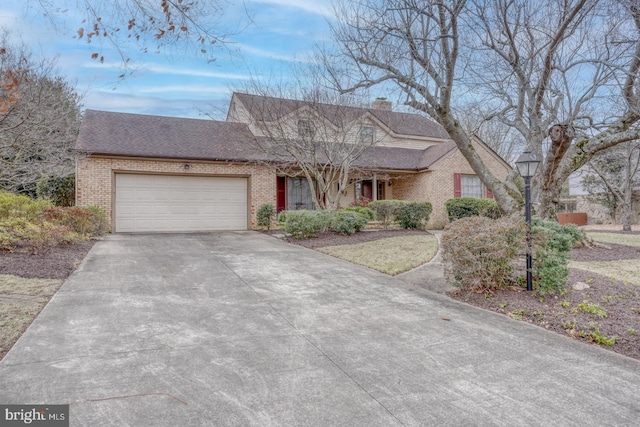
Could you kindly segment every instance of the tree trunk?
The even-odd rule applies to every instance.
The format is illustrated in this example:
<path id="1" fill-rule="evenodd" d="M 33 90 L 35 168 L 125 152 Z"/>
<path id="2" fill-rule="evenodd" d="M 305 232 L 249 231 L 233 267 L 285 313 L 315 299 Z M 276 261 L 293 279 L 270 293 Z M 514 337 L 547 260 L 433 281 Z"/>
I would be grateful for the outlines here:
<path id="1" fill-rule="evenodd" d="M 557 221 L 557 215 L 562 187 L 560 186 L 552 186 L 539 192 L 537 215 L 546 220 Z"/>
<path id="2" fill-rule="evenodd" d="M 625 190 L 623 206 L 622 207 L 622 213 L 621 220 L 622 218 L 623 231 L 631 231 L 631 227 L 633 215 L 632 189 L 629 185 Z"/>

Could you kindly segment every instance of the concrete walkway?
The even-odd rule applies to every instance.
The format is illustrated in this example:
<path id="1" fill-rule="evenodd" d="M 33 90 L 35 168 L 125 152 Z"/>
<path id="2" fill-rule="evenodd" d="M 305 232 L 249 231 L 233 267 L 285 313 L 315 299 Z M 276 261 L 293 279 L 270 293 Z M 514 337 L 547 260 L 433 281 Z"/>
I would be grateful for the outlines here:
<path id="1" fill-rule="evenodd" d="M 395 276 L 397 278 L 421 288 L 429 291 L 443 294 L 455 288 L 445 282 L 441 249 L 439 245 L 439 250 L 433 259 L 427 263 L 402 274 Z M 429 230 L 440 242 L 442 231 L 438 230 Z"/>
<path id="2" fill-rule="evenodd" d="M 640 362 L 493 313 L 487 312 L 422 289 L 418 286 L 256 233 L 230 232 L 192 235 L 115 235 L 96 244 L 79 270 L 70 277 L 0 365 L 0 403 L 70 404 L 71 426 L 466 426 L 633 426 L 640 420 Z"/>

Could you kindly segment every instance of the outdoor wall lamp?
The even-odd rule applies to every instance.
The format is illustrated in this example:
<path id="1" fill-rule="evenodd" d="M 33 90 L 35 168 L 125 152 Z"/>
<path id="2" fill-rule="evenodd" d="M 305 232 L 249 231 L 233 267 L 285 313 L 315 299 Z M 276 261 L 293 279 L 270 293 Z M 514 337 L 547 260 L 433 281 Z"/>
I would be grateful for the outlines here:
<path id="1" fill-rule="evenodd" d="M 516 167 L 520 175 L 524 178 L 525 184 L 525 217 L 527 224 L 527 242 L 526 265 L 526 281 L 527 291 L 533 291 L 532 280 L 531 229 L 531 206 L 530 179 L 535 175 L 540 163 L 529 150 L 525 150 L 518 158 L 516 161 Z"/>
<path id="2" fill-rule="evenodd" d="M 189 170 L 191 167 L 191 165 L 189 163 L 185 163 L 184 165 L 183 163 L 183 167 L 185 170 Z"/>

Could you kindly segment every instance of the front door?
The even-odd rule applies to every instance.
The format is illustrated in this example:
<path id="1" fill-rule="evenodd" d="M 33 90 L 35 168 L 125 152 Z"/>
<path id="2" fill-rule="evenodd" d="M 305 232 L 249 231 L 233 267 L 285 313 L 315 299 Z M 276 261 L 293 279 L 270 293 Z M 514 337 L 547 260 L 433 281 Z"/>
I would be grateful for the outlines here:
<path id="1" fill-rule="evenodd" d="M 369 181 L 362 181 L 361 186 L 361 196 L 366 199 L 373 200 L 373 185 L 372 181 L 368 180 Z"/>

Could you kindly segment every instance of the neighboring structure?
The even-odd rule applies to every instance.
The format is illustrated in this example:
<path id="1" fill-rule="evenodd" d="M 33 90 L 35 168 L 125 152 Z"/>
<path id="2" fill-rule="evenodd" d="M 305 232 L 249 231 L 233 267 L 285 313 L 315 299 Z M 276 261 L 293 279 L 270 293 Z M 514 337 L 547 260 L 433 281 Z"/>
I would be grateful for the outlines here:
<path id="1" fill-rule="evenodd" d="M 587 214 L 587 218 L 588 224 L 608 224 L 619 223 L 621 207 L 620 205 L 615 213 L 615 217 L 612 217 L 611 212 L 603 205 L 592 201 L 588 192 L 582 185 L 582 180 L 586 174 L 592 173 L 587 165 L 575 172 L 569 177 L 568 184 L 568 193 L 573 201 L 573 205 L 566 211 L 577 212 L 583 212 Z M 635 188 L 632 195 L 633 211 L 632 223 L 636 224 L 640 223 L 640 188 Z M 603 193 L 606 190 L 602 188 Z"/>
<path id="2" fill-rule="evenodd" d="M 86 110 L 77 143 L 77 205 L 98 205 L 107 210 L 114 232 L 153 232 L 223 230 L 240 230 L 254 227 L 256 208 L 265 203 L 272 203 L 278 210 L 312 208 L 308 186 L 304 178 L 281 175 L 272 157 L 258 149 L 255 142 L 267 139 L 266 127 L 287 122 L 297 132 L 311 132 L 316 121 L 328 121 L 336 133 L 345 128 L 344 123 L 354 124 L 351 138 L 376 138 L 376 144 L 359 159 L 349 187 L 343 190 L 340 203 L 343 207 L 363 198 L 374 199 L 429 200 L 434 208 L 428 227 L 437 228 L 447 224 L 444 202 L 452 197 L 492 197 L 441 126 L 422 115 L 393 112 L 390 103 L 382 99 L 374 101 L 371 108 L 340 107 L 234 93 L 226 122 L 140 115 Z M 475 148 L 498 179 L 505 179 L 511 169 L 507 163 L 481 141 L 474 140 Z"/>

